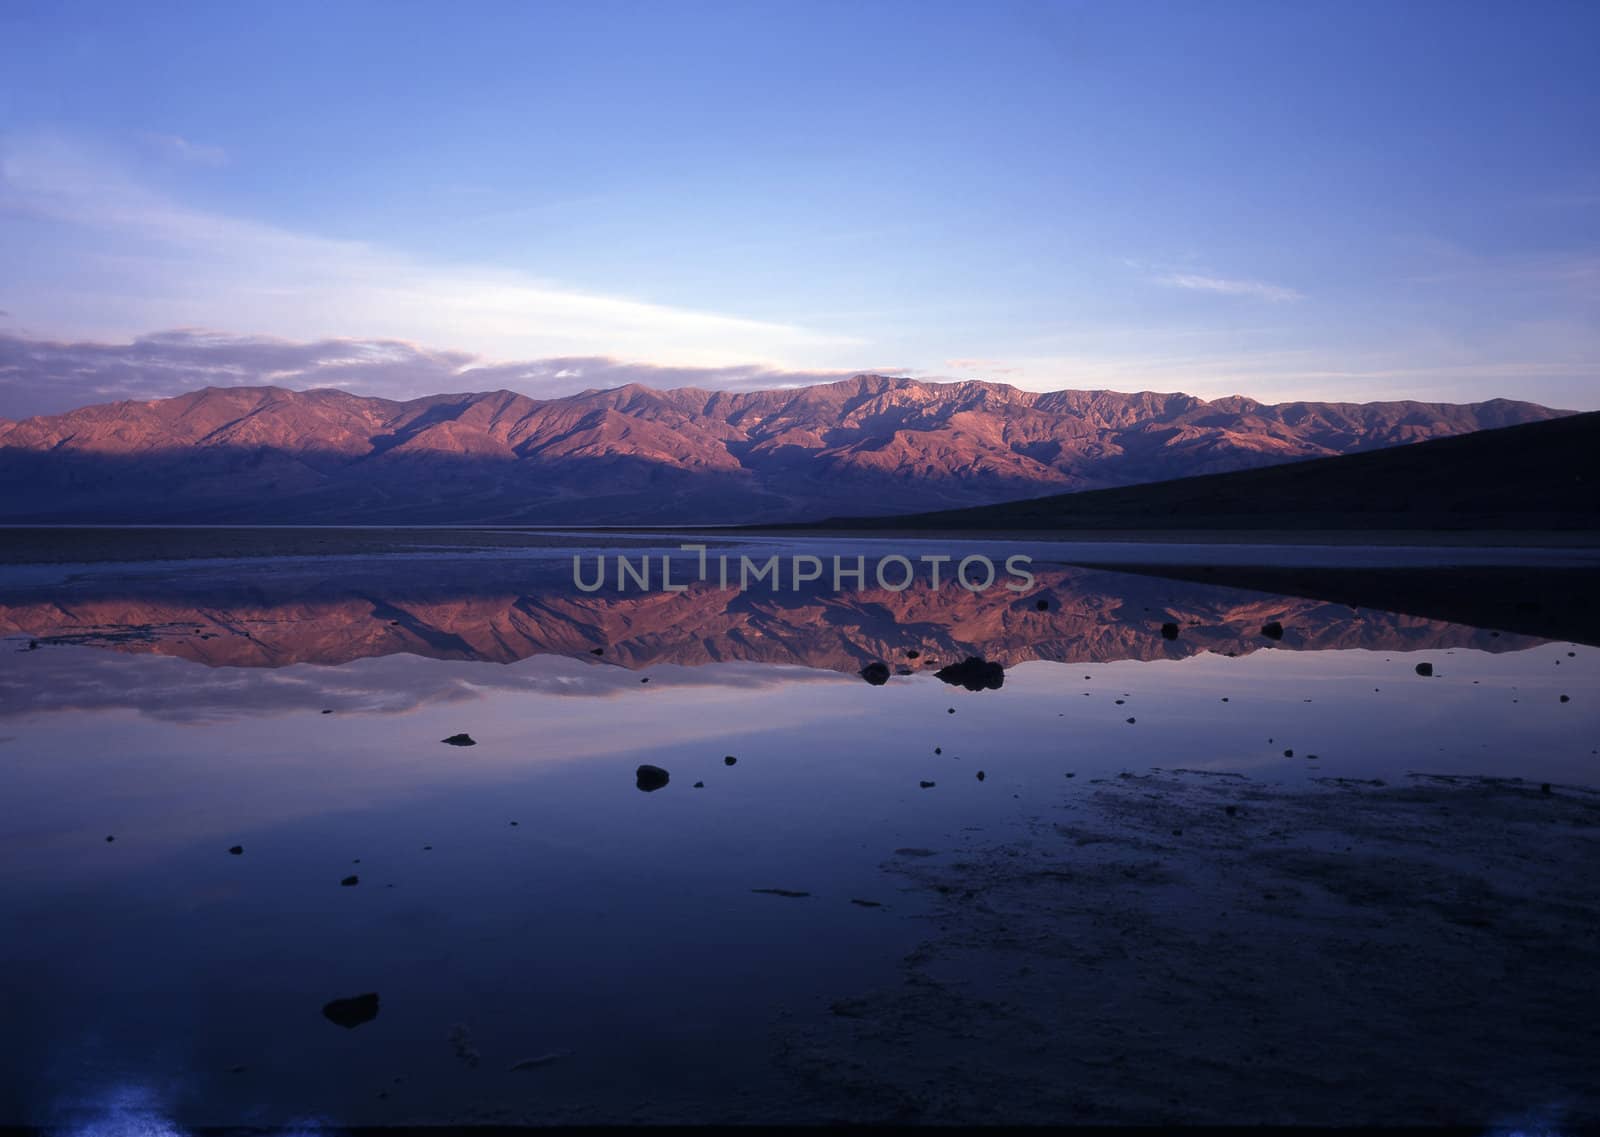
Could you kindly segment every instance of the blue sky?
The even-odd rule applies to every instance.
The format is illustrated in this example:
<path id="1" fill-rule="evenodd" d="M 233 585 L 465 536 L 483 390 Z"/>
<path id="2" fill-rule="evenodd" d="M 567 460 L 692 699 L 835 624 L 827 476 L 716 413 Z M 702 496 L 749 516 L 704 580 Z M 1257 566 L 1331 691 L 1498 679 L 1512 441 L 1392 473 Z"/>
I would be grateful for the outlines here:
<path id="1" fill-rule="evenodd" d="M 394 341 L 452 363 L 425 376 L 437 389 L 474 387 L 472 367 L 556 358 L 672 368 L 673 380 L 728 384 L 876 369 L 934 377 L 988 377 L 1035 389 L 1099 387 L 1289 398 L 1470 400 L 1503 395 L 1581 409 L 1600 407 L 1600 6 L 1592 3 L 830 3 L 86 3 L 0 1 L 0 336 L 117 345 L 177 329 L 205 329 L 209 345 Z M 595 367 L 544 368 L 537 393 L 594 385 Z"/>

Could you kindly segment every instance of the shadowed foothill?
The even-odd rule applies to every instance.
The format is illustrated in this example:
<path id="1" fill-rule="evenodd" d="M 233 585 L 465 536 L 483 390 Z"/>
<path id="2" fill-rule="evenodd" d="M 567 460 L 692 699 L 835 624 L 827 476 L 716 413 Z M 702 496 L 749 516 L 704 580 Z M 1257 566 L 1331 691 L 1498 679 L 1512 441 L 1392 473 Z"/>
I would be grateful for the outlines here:
<path id="1" fill-rule="evenodd" d="M 1530 422 L 1508 417 L 1465 433 L 1350 454 L 1281 463 L 1256 469 L 1140 482 L 1120 487 L 1015 500 L 1003 504 L 879 518 L 834 518 L 816 527 L 913 531 L 1230 530 L 1244 531 L 1425 530 L 1592 530 L 1600 526 L 1600 496 L 1593 487 L 1594 456 L 1600 445 L 1600 411 Z"/>

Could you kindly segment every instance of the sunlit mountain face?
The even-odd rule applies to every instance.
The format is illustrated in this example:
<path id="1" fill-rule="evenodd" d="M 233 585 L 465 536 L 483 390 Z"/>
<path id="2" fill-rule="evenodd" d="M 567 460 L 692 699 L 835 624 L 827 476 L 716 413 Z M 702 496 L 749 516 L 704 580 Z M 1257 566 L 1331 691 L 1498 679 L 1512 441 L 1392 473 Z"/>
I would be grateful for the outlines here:
<path id="1" fill-rule="evenodd" d="M 166 399 L 108 404 L 0 425 L 0 521 L 403 524 L 478 522 L 589 524 L 728 523 L 913 512 L 1236 470 L 1384 447 L 1558 417 L 1566 412 L 1506 398 L 1471 404 L 1421 402 L 1265 404 L 1242 396 L 1209 401 L 1188 395 L 1069 390 L 1039 393 L 990 382 L 933 383 L 864 374 L 844 381 L 799 388 L 741 393 L 628 386 L 539 401 L 507 390 L 396 401 L 331 391 L 246 387 L 208 389 Z"/>

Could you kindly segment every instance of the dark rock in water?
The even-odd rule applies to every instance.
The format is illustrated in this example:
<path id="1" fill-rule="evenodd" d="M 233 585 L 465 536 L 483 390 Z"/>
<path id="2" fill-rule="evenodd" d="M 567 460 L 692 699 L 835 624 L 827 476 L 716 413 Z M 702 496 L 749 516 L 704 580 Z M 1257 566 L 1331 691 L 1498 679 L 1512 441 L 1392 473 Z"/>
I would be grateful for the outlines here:
<path id="1" fill-rule="evenodd" d="M 641 684 L 647 684 L 651 679 L 647 676 L 641 678 L 640 681 Z"/>
<path id="2" fill-rule="evenodd" d="M 777 888 L 757 888 L 750 891 L 757 894 L 767 894 L 790 898 L 803 898 L 811 896 L 810 892 Z"/>
<path id="3" fill-rule="evenodd" d="M 335 999 L 324 1005 L 321 1012 L 329 1021 L 347 1029 L 352 1029 L 376 1018 L 379 1012 L 379 996 L 375 993 L 367 993 L 349 998 Z"/>
<path id="4" fill-rule="evenodd" d="M 1228 816 L 1236 816 L 1238 812 L 1238 807 L 1234 805 L 1229 805 L 1225 807 L 1225 811 Z"/>
<path id="5" fill-rule="evenodd" d="M 921 653 L 916 649 L 908 649 L 905 654 L 907 659 L 918 659 Z"/>
<path id="6" fill-rule="evenodd" d="M 693 784 L 693 788 L 699 789 L 700 788 L 704 788 L 705 783 L 702 781 L 698 781 Z"/>
<path id="7" fill-rule="evenodd" d="M 879 686 L 886 684 L 890 676 L 889 666 L 882 662 L 873 662 L 862 668 L 858 674 L 870 685 Z"/>
<path id="8" fill-rule="evenodd" d="M 332 714 L 333 710 L 330 708 L 322 709 L 320 713 L 325 715 Z"/>
<path id="9" fill-rule="evenodd" d="M 970 691 L 976 692 L 988 689 L 1001 689 L 1004 681 L 1004 668 L 999 662 L 987 662 L 981 657 L 969 656 L 959 663 L 948 665 L 935 672 L 937 678 L 948 684 L 962 687 Z"/>
<path id="10" fill-rule="evenodd" d="M 1415 670 L 1416 674 L 1423 677 L 1431 677 L 1434 673 L 1432 664 L 1425 662 L 1416 665 Z"/>
<path id="11" fill-rule="evenodd" d="M 936 850 L 914 847 L 906 847 L 894 850 L 895 855 L 900 856 L 932 857 L 937 855 Z"/>
<path id="12" fill-rule="evenodd" d="M 350 875 L 340 880 L 340 886 L 351 887 L 359 884 L 359 877 L 356 875 Z"/>
<path id="13" fill-rule="evenodd" d="M 935 787 L 936 782 L 924 780 L 919 782 L 920 787 L 925 789 Z"/>
<path id="14" fill-rule="evenodd" d="M 981 782 L 986 779 L 986 775 L 984 771 L 981 770 L 976 773 L 976 779 Z"/>
<path id="15" fill-rule="evenodd" d="M 1562 703 L 1566 703 L 1570 702 L 1570 698 L 1567 694 L 1563 694 L 1559 696 L 1559 701 Z"/>
<path id="16" fill-rule="evenodd" d="M 596 647 L 590 650 L 590 654 L 596 656 L 603 656 L 605 650 L 601 647 Z"/>
<path id="17" fill-rule="evenodd" d="M 724 758 L 724 765 L 728 767 L 734 766 L 738 760 L 736 756 L 730 755 L 726 755 Z"/>
<path id="18" fill-rule="evenodd" d="M 40 646 L 38 641 L 35 639 L 30 639 L 28 643 L 27 650 L 32 651 L 38 650 Z"/>
<path id="19" fill-rule="evenodd" d="M 936 746 L 934 749 L 934 753 L 937 755 L 942 755 L 942 747 Z"/>
<path id="20" fill-rule="evenodd" d="M 115 839 L 113 835 L 108 835 L 105 839 L 106 843 L 112 843 Z"/>
<path id="21" fill-rule="evenodd" d="M 947 708 L 947 714 L 955 714 L 957 710 L 953 707 L 949 707 L 951 708 Z"/>
<path id="22" fill-rule="evenodd" d="M 1552 794 L 1552 787 L 1550 783 L 1541 783 L 1541 794 Z"/>
<path id="23" fill-rule="evenodd" d="M 1129 724 L 1133 724 L 1136 722 L 1136 718 L 1130 717 L 1125 720 Z"/>
<path id="24" fill-rule="evenodd" d="M 666 786 L 669 781 L 669 773 L 664 769 L 653 765 L 645 764 L 638 767 L 636 773 L 636 785 L 639 790 L 646 792 L 652 792 Z"/>
<path id="25" fill-rule="evenodd" d="M 445 744 L 461 747 L 477 745 L 475 741 L 469 734 L 463 733 L 459 733 L 440 740 Z"/>
<path id="26" fill-rule="evenodd" d="M 1167 622 L 1162 625 L 1160 630 L 1163 638 L 1170 641 L 1178 639 L 1179 631 L 1179 626 L 1174 622 Z"/>
<path id="27" fill-rule="evenodd" d="M 850 901 L 853 905 L 869 908 L 877 908 L 882 907 L 881 902 L 863 899 L 852 898 Z"/>
<path id="28" fill-rule="evenodd" d="M 1049 600 L 1042 598 L 1036 601 L 1036 609 L 1040 611 L 1047 611 L 1049 607 Z"/>
<path id="29" fill-rule="evenodd" d="M 902 676 L 909 676 L 914 674 L 913 669 L 906 667 L 900 667 L 896 669 L 896 674 Z"/>
<path id="30" fill-rule="evenodd" d="M 1292 748 L 1283 750 L 1283 756 L 1290 758 L 1294 757 L 1294 752 Z"/>
<path id="31" fill-rule="evenodd" d="M 228 853 L 235 856 L 242 855 L 243 851 L 243 847 L 239 845 L 235 845 L 228 849 Z"/>
<path id="32" fill-rule="evenodd" d="M 1284 633 L 1283 625 L 1277 621 L 1270 621 L 1261 628 L 1261 634 L 1269 639 L 1278 640 L 1282 640 Z"/>

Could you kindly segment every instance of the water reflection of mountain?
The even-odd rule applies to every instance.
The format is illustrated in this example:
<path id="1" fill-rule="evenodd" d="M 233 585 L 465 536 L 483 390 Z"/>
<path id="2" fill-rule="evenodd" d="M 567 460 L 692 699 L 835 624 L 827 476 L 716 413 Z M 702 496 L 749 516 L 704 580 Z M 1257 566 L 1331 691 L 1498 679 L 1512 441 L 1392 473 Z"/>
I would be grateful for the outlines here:
<path id="1" fill-rule="evenodd" d="M 303 662 L 333 664 L 403 652 L 433 658 L 510 662 L 542 654 L 588 657 L 598 647 L 605 661 L 627 667 L 741 661 L 793 664 L 852 673 L 876 659 L 912 669 L 973 654 L 1012 665 L 1034 659 L 1080 663 L 1184 658 L 1203 652 L 1244 654 L 1266 648 L 1408 650 L 1460 647 L 1510 651 L 1538 640 L 1406 615 L 1202 584 L 1080 568 L 1036 569 L 1037 583 L 1026 595 L 996 587 L 981 594 L 953 588 L 727 592 L 706 584 L 678 593 L 582 593 L 571 585 L 567 566 L 553 563 L 421 561 L 326 568 L 301 567 L 249 574 L 93 577 L 51 585 L 33 597 L 14 589 L 0 596 L 0 633 L 175 656 L 214 666 L 274 667 Z M 1260 632 L 1270 620 L 1284 625 L 1283 638 L 1275 643 Z M 1177 639 L 1163 638 L 1161 625 L 1179 624 Z"/>

